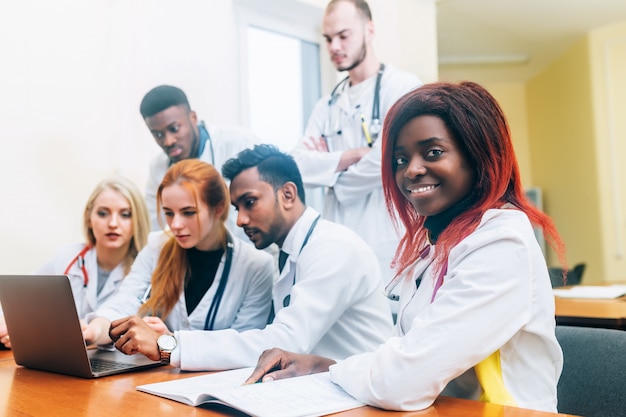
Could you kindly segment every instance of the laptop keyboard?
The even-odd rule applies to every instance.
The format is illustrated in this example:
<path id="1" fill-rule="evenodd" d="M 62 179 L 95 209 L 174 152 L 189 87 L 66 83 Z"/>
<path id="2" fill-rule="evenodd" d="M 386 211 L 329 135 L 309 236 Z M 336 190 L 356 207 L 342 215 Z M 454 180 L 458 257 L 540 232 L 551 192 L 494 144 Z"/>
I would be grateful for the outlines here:
<path id="1" fill-rule="evenodd" d="M 96 373 L 108 371 L 119 370 L 131 368 L 136 367 L 136 364 L 111 361 L 93 358 L 90 358 L 90 362 L 92 370 L 92 372 Z"/>

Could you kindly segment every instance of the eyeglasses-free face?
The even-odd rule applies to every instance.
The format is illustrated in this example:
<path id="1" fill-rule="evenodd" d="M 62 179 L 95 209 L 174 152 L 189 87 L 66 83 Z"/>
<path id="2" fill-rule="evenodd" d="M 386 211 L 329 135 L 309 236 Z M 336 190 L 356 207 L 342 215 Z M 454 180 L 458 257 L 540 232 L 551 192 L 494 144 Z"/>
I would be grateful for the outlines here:
<path id="1" fill-rule="evenodd" d="M 394 164 L 396 184 L 404 196 L 413 206 L 418 214 L 425 216 L 433 216 L 451 207 L 470 193 L 475 182 L 475 173 L 463 154 L 456 139 L 452 136 L 442 119 L 436 116 L 424 115 L 410 120 L 400 131 L 394 147 Z"/>

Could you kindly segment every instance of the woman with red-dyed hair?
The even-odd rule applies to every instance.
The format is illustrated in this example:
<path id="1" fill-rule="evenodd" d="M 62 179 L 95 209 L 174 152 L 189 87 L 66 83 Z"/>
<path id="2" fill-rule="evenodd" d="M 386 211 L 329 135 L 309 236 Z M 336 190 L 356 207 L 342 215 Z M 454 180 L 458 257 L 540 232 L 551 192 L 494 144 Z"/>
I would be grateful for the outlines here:
<path id="1" fill-rule="evenodd" d="M 562 353 L 555 336 L 554 301 L 545 260 L 533 232 L 533 225 L 540 226 L 560 259 L 564 260 L 564 247 L 551 219 L 526 201 L 506 119 L 496 100 L 482 86 L 469 82 L 456 84 L 440 83 L 426 85 L 403 96 L 388 112 L 383 133 L 382 182 L 391 216 L 406 227 L 394 260 L 397 274 L 386 290 L 400 295 L 397 334 L 374 352 L 353 356 L 338 363 L 325 358 L 273 350 L 264 353 L 257 369 L 248 381 L 275 379 L 330 369 L 330 378 L 359 400 L 384 409 L 415 410 L 426 408 L 441 394 L 539 410 L 556 411 L 556 387 L 562 367 Z M 284 368 L 270 373 L 273 367 Z"/>

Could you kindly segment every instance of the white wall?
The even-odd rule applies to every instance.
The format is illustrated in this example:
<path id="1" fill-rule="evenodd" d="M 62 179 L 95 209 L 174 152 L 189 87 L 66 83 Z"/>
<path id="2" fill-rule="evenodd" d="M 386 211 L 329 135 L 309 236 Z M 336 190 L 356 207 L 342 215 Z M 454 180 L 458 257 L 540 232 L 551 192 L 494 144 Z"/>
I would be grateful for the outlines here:
<path id="1" fill-rule="evenodd" d="M 397 67 L 417 74 L 423 82 L 432 82 L 438 79 L 437 45 L 436 26 L 436 0 L 369 0 L 369 2 L 377 32 L 375 40 L 375 47 L 378 58 L 382 61 L 391 63 Z"/>
<path id="2" fill-rule="evenodd" d="M 163 83 L 174 84 L 187 92 L 191 105 L 207 123 L 239 124 L 242 119 L 239 71 L 238 33 L 232 0 L 55 0 L 15 0 L 3 3 L 0 13 L 0 156 L 0 273 L 30 273 L 51 256 L 61 244 L 82 240 L 81 217 L 85 201 L 96 182 L 111 174 L 122 174 L 133 180 L 143 189 L 149 158 L 158 150 L 138 113 L 139 101 L 150 88 Z M 418 74 L 424 80 L 436 79 L 436 37 L 434 33 L 434 0 L 371 0 L 378 31 L 377 49 L 380 58 Z M 321 0 L 305 0 L 310 4 L 321 7 L 327 3 Z"/>
<path id="3" fill-rule="evenodd" d="M 239 118 L 236 37 L 231 1 L 177 0 L 90 1 L 74 0 L 26 0 L 3 4 L 0 20 L 0 123 L 2 127 L 0 177 L 1 202 L 0 207 L 0 273 L 30 273 L 51 256 L 60 244 L 81 240 L 81 214 L 86 199 L 94 185 L 105 176 L 118 173 L 130 177 L 143 189 L 149 157 L 159 150 L 147 131 L 138 111 L 139 101 L 149 89 L 163 82 L 177 85 L 187 92 L 192 106 L 208 122 L 218 120 L 220 124 L 238 124 Z"/>

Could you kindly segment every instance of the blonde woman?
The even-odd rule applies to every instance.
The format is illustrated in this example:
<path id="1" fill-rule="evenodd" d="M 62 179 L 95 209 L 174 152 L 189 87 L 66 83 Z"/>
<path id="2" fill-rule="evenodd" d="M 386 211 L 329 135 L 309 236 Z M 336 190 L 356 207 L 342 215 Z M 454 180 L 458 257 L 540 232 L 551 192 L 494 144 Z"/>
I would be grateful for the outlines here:
<path id="1" fill-rule="evenodd" d="M 147 211 L 142 193 L 130 180 L 122 177 L 113 177 L 102 181 L 95 188 L 88 199 L 83 216 L 83 225 L 86 241 L 62 247 L 54 257 L 36 271 L 37 274 L 48 274 L 53 275 L 64 274 L 69 276 L 78 313 L 81 318 L 94 311 L 103 303 L 117 293 L 120 284 L 128 272 L 138 253 L 146 245 L 150 226 Z"/>

